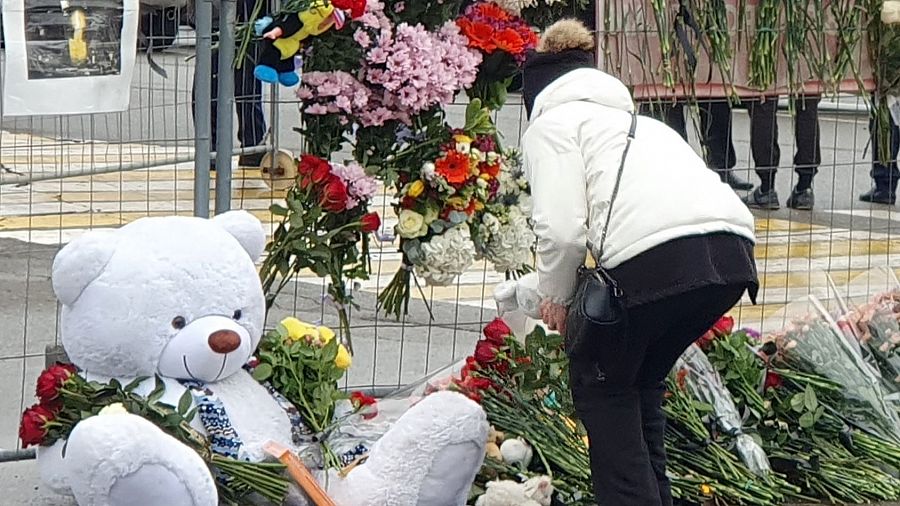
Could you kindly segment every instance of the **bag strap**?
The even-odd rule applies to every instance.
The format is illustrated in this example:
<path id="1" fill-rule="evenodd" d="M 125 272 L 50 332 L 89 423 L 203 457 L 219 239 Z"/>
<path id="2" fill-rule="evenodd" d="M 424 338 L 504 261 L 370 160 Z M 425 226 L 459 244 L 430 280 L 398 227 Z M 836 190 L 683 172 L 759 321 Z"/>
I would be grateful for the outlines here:
<path id="1" fill-rule="evenodd" d="M 628 132 L 625 147 L 623 151 L 614 186 L 611 195 L 607 215 L 601 235 L 598 254 L 594 261 L 599 269 L 602 256 L 613 208 L 620 186 L 622 176 L 628 152 L 635 135 L 637 120 L 637 112 L 632 112 L 631 125 Z M 593 252 L 592 244 L 588 241 L 588 247 L 589 251 Z"/>

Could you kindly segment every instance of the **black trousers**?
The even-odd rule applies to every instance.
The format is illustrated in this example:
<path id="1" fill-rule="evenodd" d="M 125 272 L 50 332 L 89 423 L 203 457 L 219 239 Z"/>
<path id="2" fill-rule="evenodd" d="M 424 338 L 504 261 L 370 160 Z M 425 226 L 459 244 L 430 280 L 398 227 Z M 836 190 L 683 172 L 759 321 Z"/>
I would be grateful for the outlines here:
<path id="1" fill-rule="evenodd" d="M 900 150 L 900 130 L 891 117 L 891 133 L 890 138 L 891 146 L 890 151 L 891 157 L 887 160 L 882 160 L 880 154 L 878 136 L 876 130 L 875 118 L 870 115 L 869 126 L 871 138 L 872 160 L 872 165 L 871 176 L 877 190 L 888 191 L 893 194 L 896 190 L 898 182 L 900 179 L 900 169 L 898 169 L 897 157 Z"/>
<path id="2" fill-rule="evenodd" d="M 732 108 L 726 100 L 699 102 L 700 137 L 706 152 L 707 163 L 713 170 L 722 171 L 734 168 L 737 162 L 732 133 Z M 781 153 L 778 141 L 777 100 L 773 97 L 765 101 L 753 100 L 744 100 L 741 106 L 748 110 L 751 120 L 751 151 L 758 175 L 762 178 L 773 178 L 780 160 Z M 815 176 L 821 163 L 820 132 L 818 117 L 818 107 L 821 97 L 812 96 L 794 100 L 795 112 L 794 127 L 796 148 L 794 166 L 798 175 Z M 647 104 L 642 104 L 641 111 L 664 122 L 687 140 L 687 131 L 682 102 L 677 104 L 651 107 Z"/>
<path id="3" fill-rule="evenodd" d="M 630 309 L 628 333 L 598 344 L 599 360 L 570 358 L 570 380 L 577 415 L 588 431 L 592 477 L 595 499 L 600 506 L 672 506 L 672 499 L 669 481 L 665 474 L 666 460 L 664 441 L 666 421 L 662 406 L 665 391 L 663 381 L 679 357 L 689 345 L 706 332 L 719 318 L 739 301 L 747 286 L 710 286 Z"/>
<path id="4" fill-rule="evenodd" d="M 253 72 L 259 49 L 257 44 L 251 44 L 248 55 L 240 69 L 233 69 L 234 79 L 234 93 L 237 116 L 237 125 L 238 139 L 241 147 L 251 147 L 261 145 L 267 132 L 262 103 L 262 83 L 254 77 Z M 219 70 L 218 57 L 219 53 L 217 49 L 212 49 L 211 104 L 211 146 L 215 151 L 216 139 L 216 132 L 218 80 Z M 238 0 L 236 8 L 236 22 L 240 23 L 248 20 L 255 6 L 255 0 Z M 192 86 L 192 113 L 196 125 L 196 77 Z"/>

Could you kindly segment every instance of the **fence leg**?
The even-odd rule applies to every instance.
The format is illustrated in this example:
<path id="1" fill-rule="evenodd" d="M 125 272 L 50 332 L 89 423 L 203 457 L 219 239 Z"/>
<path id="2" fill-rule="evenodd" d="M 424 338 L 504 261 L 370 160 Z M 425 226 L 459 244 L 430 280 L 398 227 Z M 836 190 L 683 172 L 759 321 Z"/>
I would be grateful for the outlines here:
<path id="1" fill-rule="evenodd" d="M 232 160 L 234 131 L 233 126 L 234 105 L 235 101 L 234 91 L 235 23 L 236 0 L 222 0 L 219 23 L 218 100 L 216 142 L 216 183 L 215 210 L 216 214 L 228 211 L 231 207 Z"/>
<path id="2" fill-rule="evenodd" d="M 205 218 L 209 216 L 210 163 L 211 74 L 212 0 L 201 0 L 196 3 L 196 48 L 195 81 L 195 163 L 194 188 L 194 215 Z"/>

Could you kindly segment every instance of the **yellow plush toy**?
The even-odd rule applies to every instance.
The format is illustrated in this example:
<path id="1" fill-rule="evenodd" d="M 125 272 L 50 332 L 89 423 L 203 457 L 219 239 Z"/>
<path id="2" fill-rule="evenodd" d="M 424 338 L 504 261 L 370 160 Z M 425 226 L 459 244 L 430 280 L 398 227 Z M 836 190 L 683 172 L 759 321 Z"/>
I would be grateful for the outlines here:
<path id="1" fill-rule="evenodd" d="M 341 28 L 345 21 L 345 15 L 343 11 L 334 7 L 331 2 L 324 0 L 314 0 L 306 10 L 296 13 L 287 13 L 276 18 L 266 17 L 256 22 L 255 28 L 258 35 L 263 37 L 263 46 L 258 63 L 254 70 L 254 76 L 261 81 L 274 84 L 279 83 L 285 86 L 293 86 L 299 83 L 299 76 L 295 73 L 294 57 L 300 50 L 302 41 L 310 37 L 321 35 L 333 27 Z"/>

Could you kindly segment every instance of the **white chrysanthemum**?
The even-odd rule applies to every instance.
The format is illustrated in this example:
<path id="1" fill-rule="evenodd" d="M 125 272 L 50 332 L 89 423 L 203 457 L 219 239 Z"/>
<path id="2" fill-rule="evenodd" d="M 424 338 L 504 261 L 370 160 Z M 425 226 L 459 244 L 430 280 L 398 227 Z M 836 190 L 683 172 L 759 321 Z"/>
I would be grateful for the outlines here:
<path id="1" fill-rule="evenodd" d="M 433 237 L 421 245 L 423 256 L 422 264 L 416 266 L 417 273 L 425 279 L 430 285 L 437 286 L 452 284 L 455 280 L 473 264 L 476 256 L 475 246 L 470 236 L 468 226 L 463 225 L 454 227 L 442 234 Z"/>

